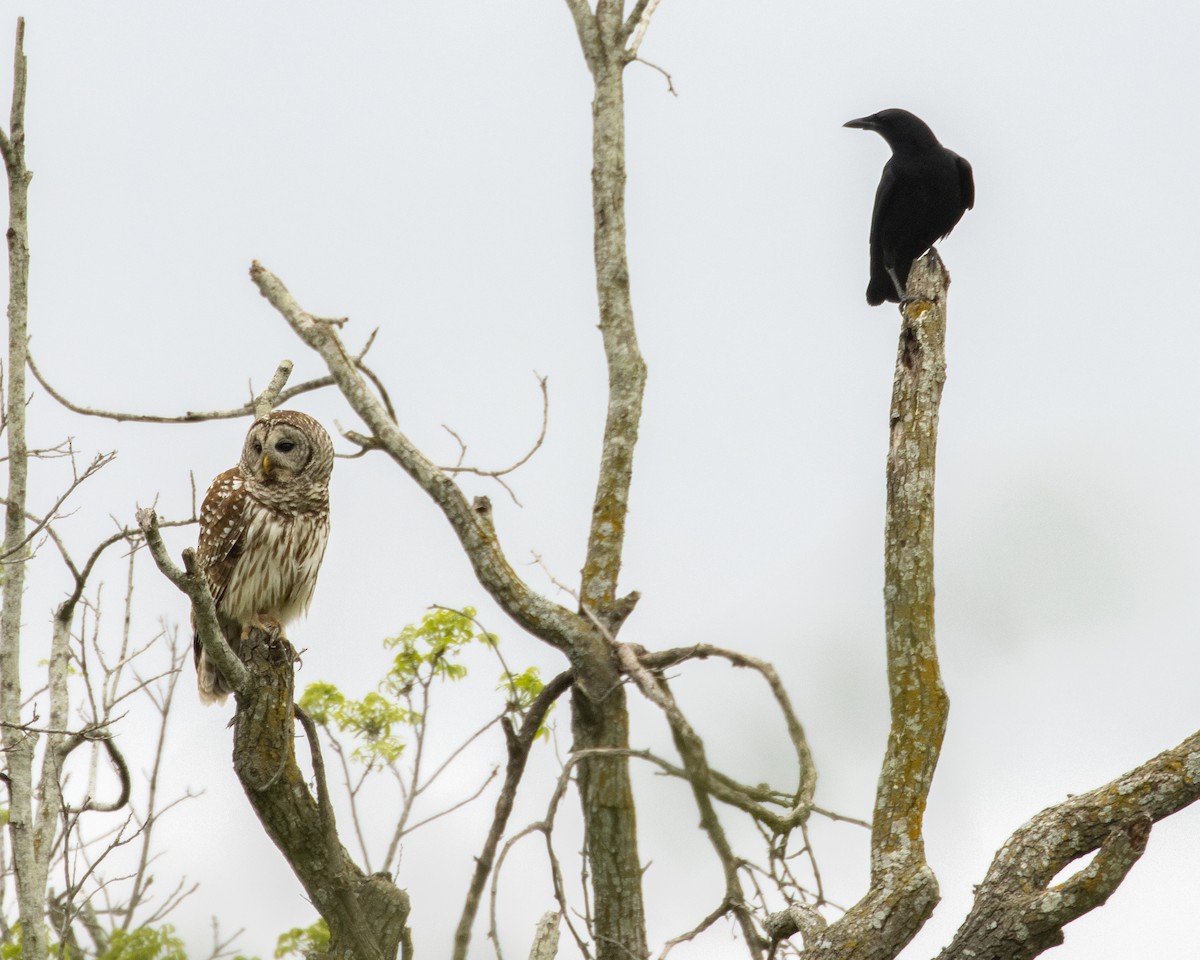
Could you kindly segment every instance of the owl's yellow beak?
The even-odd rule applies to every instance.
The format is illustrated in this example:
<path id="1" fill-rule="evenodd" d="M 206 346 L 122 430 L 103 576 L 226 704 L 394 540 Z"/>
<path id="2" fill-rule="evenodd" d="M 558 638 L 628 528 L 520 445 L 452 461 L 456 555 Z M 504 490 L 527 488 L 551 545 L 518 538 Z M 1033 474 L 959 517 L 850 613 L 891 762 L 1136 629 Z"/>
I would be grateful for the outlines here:
<path id="1" fill-rule="evenodd" d="M 264 455 L 262 462 L 262 465 L 264 473 L 269 476 L 271 467 L 269 456 Z"/>

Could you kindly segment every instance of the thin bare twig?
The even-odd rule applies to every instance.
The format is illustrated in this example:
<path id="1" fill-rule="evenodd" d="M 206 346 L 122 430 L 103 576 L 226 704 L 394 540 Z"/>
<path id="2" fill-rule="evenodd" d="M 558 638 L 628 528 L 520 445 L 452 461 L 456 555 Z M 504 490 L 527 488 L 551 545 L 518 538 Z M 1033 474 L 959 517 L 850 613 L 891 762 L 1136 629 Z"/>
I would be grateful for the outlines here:
<path id="1" fill-rule="evenodd" d="M 659 65 L 637 55 L 633 60 L 647 66 L 663 75 L 667 82 L 668 86 L 668 92 L 673 96 L 678 97 L 678 93 L 673 84 L 673 78 L 671 74 Z"/>
<path id="2" fill-rule="evenodd" d="M 58 511 L 77 488 L 115 459 L 115 451 L 105 454 L 97 454 L 82 474 L 75 477 L 65 492 L 61 494 L 55 503 L 39 522 L 28 532 L 24 540 L 0 554 L 0 563 L 13 558 L 47 526 L 58 517 Z"/>
<path id="3" fill-rule="evenodd" d="M 509 494 L 516 505 L 522 506 L 512 489 L 501 478 L 517 470 L 531 459 L 543 445 L 547 433 L 549 404 L 547 382 L 548 378 L 536 374 L 543 399 L 542 420 L 539 435 L 530 449 L 518 460 L 510 466 L 494 470 L 462 465 L 467 451 L 467 446 L 458 433 L 443 423 L 443 428 L 455 439 L 460 449 L 458 461 L 454 466 L 440 466 L 441 470 L 448 474 L 464 473 L 497 480 Z"/>

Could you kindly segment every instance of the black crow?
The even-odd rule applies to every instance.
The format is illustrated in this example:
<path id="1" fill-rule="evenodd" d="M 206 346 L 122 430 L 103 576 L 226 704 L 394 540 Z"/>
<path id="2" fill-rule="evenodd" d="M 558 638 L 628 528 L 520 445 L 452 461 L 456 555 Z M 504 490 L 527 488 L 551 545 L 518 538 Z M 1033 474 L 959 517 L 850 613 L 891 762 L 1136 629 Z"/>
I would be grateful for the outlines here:
<path id="1" fill-rule="evenodd" d="M 951 231 L 974 202 L 974 187 L 971 166 L 966 160 L 940 144 L 927 124 L 904 109 L 886 109 L 873 115 L 849 121 L 843 126 L 875 131 L 886 140 L 893 153 L 884 168 L 876 194 L 870 234 L 870 279 L 866 295 L 869 305 L 902 301 L 912 262 Z"/>

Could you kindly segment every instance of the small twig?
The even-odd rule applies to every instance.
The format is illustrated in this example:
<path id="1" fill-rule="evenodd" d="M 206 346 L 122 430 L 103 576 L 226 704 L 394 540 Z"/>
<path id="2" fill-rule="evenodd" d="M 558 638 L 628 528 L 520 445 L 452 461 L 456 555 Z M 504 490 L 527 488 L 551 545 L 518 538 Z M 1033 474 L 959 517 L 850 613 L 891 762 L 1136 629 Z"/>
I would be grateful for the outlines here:
<path id="1" fill-rule="evenodd" d="M 814 813 L 825 817 L 836 822 L 847 822 L 867 829 L 871 829 L 871 824 L 865 820 L 839 814 L 814 805 L 810 809 Z"/>
<path id="2" fill-rule="evenodd" d="M 671 74 L 662 67 L 639 56 L 635 56 L 634 61 L 639 62 L 649 67 L 663 75 L 667 82 L 668 86 L 668 92 L 673 96 L 678 97 L 678 93 L 673 84 L 673 79 Z"/>
<path id="3" fill-rule="evenodd" d="M 685 942 L 689 942 L 709 928 L 719 919 L 731 912 L 733 906 L 726 897 L 716 908 L 691 930 L 666 942 L 659 956 L 659 960 L 664 960 L 675 946 Z"/>
<path id="4" fill-rule="evenodd" d="M 105 454 L 97 454 L 81 475 L 76 475 L 72 482 L 41 520 L 37 522 L 22 541 L 0 556 L 0 561 L 6 561 L 15 556 L 58 516 L 58 511 L 77 488 L 115 459 L 115 451 Z"/>
<path id="5" fill-rule="evenodd" d="M 498 774 L 498 768 L 494 767 L 483 782 L 473 794 L 444 809 L 425 818 L 410 826 L 406 826 L 402 833 L 402 837 L 427 824 L 456 811 L 477 799 Z"/>
<path id="6" fill-rule="evenodd" d="M 459 456 L 455 466 L 442 466 L 438 468 L 448 474 L 463 473 L 498 480 L 517 505 L 522 506 L 515 494 L 508 485 L 501 480 L 502 477 L 515 471 L 525 464 L 534 456 L 544 443 L 547 434 L 549 402 L 547 382 L 549 378 L 535 374 L 541 391 L 543 403 L 541 428 L 538 436 L 531 448 L 519 459 L 509 467 L 493 470 L 488 470 L 463 464 L 468 447 L 459 434 L 448 425 L 442 424 L 443 428 L 455 439 L 459 446 Z"/>
<path id="7" fill-rule="evenodd" d="M 643 694 L 664 712 L 676 747 L 682 759 L 700 816 L 700 826 L 707 836 L 721 865 L 725 880 L 725 899 L 741 928 L 746 947 L 752 958 L 760 957 L 765 944 L 755 927 L 738 878 L 738 862 L 712 802 L 711 772 L 702 740 L 684 715 L 663 677 L 653 675 L 640 660 L 638 650 L 633 645 L 619 641 L 581 599 L 579 607 L 613 650 L 624 672 L 630 676 Z"/>

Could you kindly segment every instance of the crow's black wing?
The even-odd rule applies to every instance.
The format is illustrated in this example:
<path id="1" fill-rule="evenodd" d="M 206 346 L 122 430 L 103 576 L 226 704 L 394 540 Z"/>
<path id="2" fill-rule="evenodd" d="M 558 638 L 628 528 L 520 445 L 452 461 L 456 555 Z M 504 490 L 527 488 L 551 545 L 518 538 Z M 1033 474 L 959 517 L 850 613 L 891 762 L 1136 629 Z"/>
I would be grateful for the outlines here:
<path id="1" fill-rule="evenodd" d="M 872 218 L 869 242 L 870 258 L 870 278 L 866 296 L 869 305 L 879 305 L 886 300 L 899 301 L 895 283 L 888 269 L 895 254 L 891 237 L 897 197 L 897 179 L 893 163 L 889 160 L 883 170 L 876 194 Z"/>

